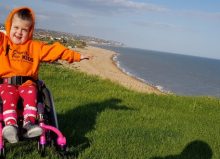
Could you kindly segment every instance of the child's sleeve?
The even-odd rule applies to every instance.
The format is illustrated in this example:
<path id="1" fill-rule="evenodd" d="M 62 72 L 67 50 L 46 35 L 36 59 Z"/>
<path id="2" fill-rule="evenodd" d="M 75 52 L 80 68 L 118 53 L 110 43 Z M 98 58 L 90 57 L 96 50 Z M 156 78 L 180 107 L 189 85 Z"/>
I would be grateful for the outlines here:
<path id="1" fill-rule="evenodd" d="M 4 33 L 2 32 L 0 32 L 0 45 L 2 48 L 4 37 Z"/>
<path id="2" fill-rule="evenodd" d="M 2 53 L 3 49 L 4 37 L 4 33 L 2 32 L 0 32 L 0 55 Z"/>
<path id="3" fill-rule="evenodd" d="M 57 60 L 59 59 L 68 61 L 70 63 L 75 62 L 79 62 L 80 60 L 80 55 L 79 53 L 74 51 L 67 48 L 61 44 L 57 42 L 51 45 L 44 44 L 41 46 L 40 59 L 42 61 L 48 62 L 52 62 Z"/>

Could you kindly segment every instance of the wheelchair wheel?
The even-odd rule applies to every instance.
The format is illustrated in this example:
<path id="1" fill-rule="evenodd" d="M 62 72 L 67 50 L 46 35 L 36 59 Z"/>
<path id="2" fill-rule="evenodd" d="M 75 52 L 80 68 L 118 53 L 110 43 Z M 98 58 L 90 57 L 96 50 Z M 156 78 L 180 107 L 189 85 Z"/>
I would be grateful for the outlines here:
<path id="1" fill-rule="evenodd" d="M 57 116 L 56 112 L 53 98 L 52 94 L 51 94 L 49 89 L 45 87 L 45 88 L 42 89 L 42 92 L 44 96 L 43 100 L 45 104 L 45 113 L 46 113 L 49 120 L 50 125 L 51 125 L 57 128 L 58 130 L 59 128 L 58 123 Z"/>

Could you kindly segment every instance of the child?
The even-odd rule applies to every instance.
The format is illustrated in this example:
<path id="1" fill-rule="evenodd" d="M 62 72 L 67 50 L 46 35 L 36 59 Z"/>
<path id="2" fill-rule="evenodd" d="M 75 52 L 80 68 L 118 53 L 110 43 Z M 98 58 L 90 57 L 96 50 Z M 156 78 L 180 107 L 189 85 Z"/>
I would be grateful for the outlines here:
<path id="1" fill-rule="evenodd" d="M 3 117 L 5 125 L 3 129 L 3 135 L 6 140 L 11 143 L 15 143 L 18 142 L 17 129 L 18 128 L 17 121 L 17 117 L 16 108 L 18 100 L 21 97 L 23 100 L 24 109 L 23 113 L 24 117 L 23 128 L 27 130 L 27 133 L 23 135 L 28 138 L 39 136 L 42 132 L 42 128 L 35 124 L 37 109 L 36 105 L 37 103 L 37 89 L 36 85 L 34 81 L 38 79 L 38 74 L 39 64 L 41 61 L 48 62 L 52 62 L 59 59 L 65 60 L 70 63 L 74 62 L 78 62 L 84 59 L 90 59 L 90 57 L 85 55 L 81 55 L 78 53 L 68 49 L 59 43 L 55 43 L 52 45 L 48 45 L 42 42 L 32 40 L 35 22 L 35 17 L 34 12 L 28 7 L 15 8 L 12 12 L 11 12 L 6 20 L 5 26 L 6 28 L 6 35 L 0 32 L 0 95 L 2 99 L 3 103 Z"/>

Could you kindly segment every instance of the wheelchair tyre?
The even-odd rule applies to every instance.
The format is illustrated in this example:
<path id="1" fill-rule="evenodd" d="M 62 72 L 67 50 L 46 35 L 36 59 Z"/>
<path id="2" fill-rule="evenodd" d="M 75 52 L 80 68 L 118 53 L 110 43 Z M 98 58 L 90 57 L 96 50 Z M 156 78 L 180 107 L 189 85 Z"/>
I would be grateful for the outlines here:
<path id="1" fill-rule="evenodd" d="M 49 89 L 45 87 L 46 88 L 42 89 L 42 92 L 44 96 L 45 109 L 46 112 L 45 112 L 48 116 L 49 121 L 50 125 L 56 127 L 58 129 L 59 129 L 58 124 L 58 122 L 56 112 L 54 103 L 52 94 L 50 93 Z"/>

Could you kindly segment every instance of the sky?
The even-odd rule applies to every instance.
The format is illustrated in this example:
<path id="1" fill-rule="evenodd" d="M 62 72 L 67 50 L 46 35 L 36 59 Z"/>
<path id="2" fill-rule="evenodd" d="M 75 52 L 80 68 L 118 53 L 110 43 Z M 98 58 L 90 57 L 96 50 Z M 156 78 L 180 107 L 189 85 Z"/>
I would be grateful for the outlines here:
<path id="1" fill-rule="evenodd" d="M 48 29 L 52 30 L 61 31 L 109 40 L 121 42 L 130 47 L 174 53 L 197 56 L 220 59 L 220 46 L 219 42 L 220 36 L 220 0 L 0 0 L 0 22 L 3 23 L 11 10 L 16 7 L 25 6 L 31 7 L 34 11 L 36 15 L 36 28 Z"/>

